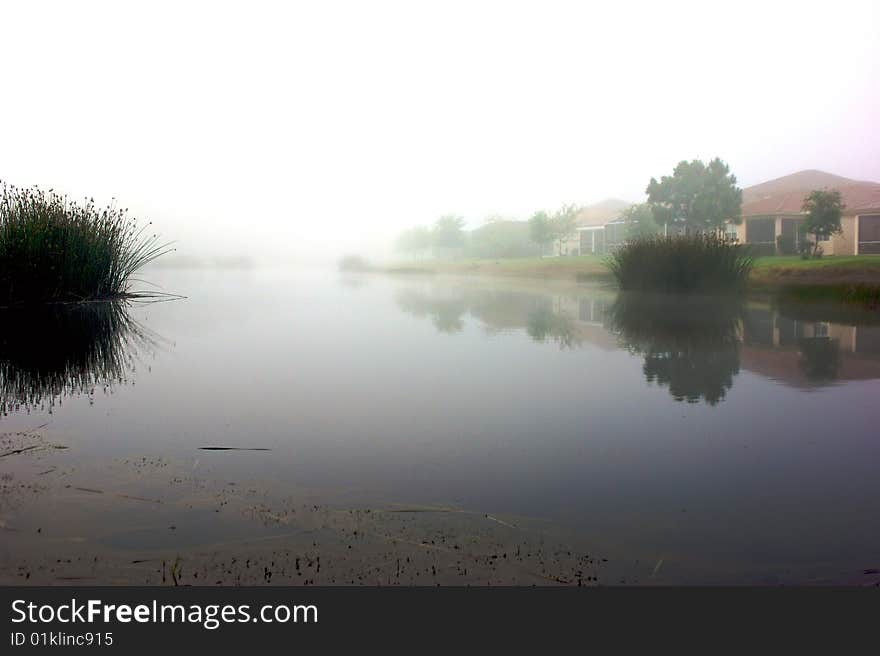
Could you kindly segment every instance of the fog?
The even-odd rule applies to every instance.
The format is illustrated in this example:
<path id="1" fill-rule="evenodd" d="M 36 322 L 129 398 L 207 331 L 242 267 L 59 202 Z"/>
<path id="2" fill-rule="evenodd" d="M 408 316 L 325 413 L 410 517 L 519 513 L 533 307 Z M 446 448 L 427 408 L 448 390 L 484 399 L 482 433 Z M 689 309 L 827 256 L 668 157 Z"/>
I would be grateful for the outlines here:
<path id="1" fill-rule="evenodd" d="M 68 2 L 28 1 L 1 5 L 0 204 L 0 585 L 672 585 L 880 585 L 877 466 L 880 384 L 880 2 L 515 2 Z M 104 205 L 114 200 L 150 229 L 138 234 L 123 213 L 74 212 L 30 185 Z"/>
<path id="2" fill-rule="evenodd" d="M 877 3 L 870 1 L 827 3 L 635 3 L 389 2 L 255 3 L 103 3 L 4 2 L 0 58 L 4 63 L 0 178 L 19 185 L 35 184 L 102 201 L 115 197 L 177 245 L 181 256 L 241 255 L 276 261 L 312 261 L 350 251 L 378 253 L 402 227 L 430 223 L 443 213 L 461 213 L 472 227 L 494 214 L 523 218 L 537 209 L 614 197 L 641 201 L 648 178 L 669 172 L 679 159 L 723 157 L 744 186 L 811 167 L 858 179 L 880 180 L 880 162 Z"/>

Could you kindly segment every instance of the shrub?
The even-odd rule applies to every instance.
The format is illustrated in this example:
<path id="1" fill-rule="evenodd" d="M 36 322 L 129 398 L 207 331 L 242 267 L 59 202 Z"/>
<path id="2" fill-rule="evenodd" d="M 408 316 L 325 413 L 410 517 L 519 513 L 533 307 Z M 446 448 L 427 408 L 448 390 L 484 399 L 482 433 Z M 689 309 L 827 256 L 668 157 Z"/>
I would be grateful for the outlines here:
<path id="1" fill-rule="evenodd" d="M 347 255 L 340 258 L 338 265 L 338 270 L 343 271 L 358 272 L 367 271 L 371 268 L 365 259 L 357 255 Z"/>
<path id="2" fill-rule="evenodd" d="M 699 234 L 687 236 L 661 236 L 649 237 L 629 242 L 609 256 L 606 264 L 622 289 L 641 291 L 665 291 L 686 292 L 741 288 L 745 284 L 754 262 L 752 252 L 747 246 L 734 243 L 714 234 Z"/>
<path id="3" fill-rule="evenodd" d="M 804 233 L 799 241 L 797 249 L 798 253 L 803 260 L 809 259 L 811 257 L 813 248 L 812 242 L 808 239 Z"/>
<path id="4" fill-rule="evenodd" d="M 778 252 L 782 255 L 795 255 L 798 251 L 795 238 L 793 236 L 779 235 L 776 239 Z"/>
<path id="5" fill-rule="evenodd" d="M 806 240 L 799 244 L 798 251 L 802 260 L 815 259 L 819 259 L 824 255 L 824 250 L 822 246 L 814 246 L 812 241 Z"/>
<path id="6" fill-rule="evenodd" d="M 470 232 L 464 251 L 465 257 L 484 258 L 504 258 L 527 257 L 539 255 L 541 251 L 540 246 L 531 240 L 529 223 L 519 221 L 496 220 L 488 223 Z"/>
<path id="7" fill-rule="evenodd" d="M 0 305 L 39 302 L 72 301 L 117 297 L 127 295 L 132 274 L 152 260 L 169 251 L 168 245 L 160 243 L 157 236 L 145 233 L 146 226 L 138 228 L 125 209 L 118 209 L 113 204 L 100 210 L 90 198 L 81 205 L 51 191 L 45 192 L 37 188 L 22 189 L 0 182 Z"/>

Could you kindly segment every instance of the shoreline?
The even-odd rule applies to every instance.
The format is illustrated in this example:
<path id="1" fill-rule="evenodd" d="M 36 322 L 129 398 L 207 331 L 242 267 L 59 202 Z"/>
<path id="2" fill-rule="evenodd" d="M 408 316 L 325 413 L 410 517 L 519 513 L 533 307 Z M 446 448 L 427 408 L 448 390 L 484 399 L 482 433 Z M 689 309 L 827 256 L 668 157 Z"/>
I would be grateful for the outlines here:
<path id="1" fill-rule="evenodd" d="M 876 307 L 880 306 L 880 256 L 850 256 L 835 258 L 831 256 L 817 260 L 801 260 L 795 257 L 759 257 L 750 275 L 746 291 L 750 293 L 781 293 L 794 295 L 802 300 L 834 300 Z M 603 258 L 595 256 L 470 260 L 441 260 L 372 267 L 369 272 L 400 276 L 422 276 L 445 275 L 508 278 L 575 283 L 597 283 L 615 286 L 613 277 L 603 264 Z"/>
<path id="2" fill-rule="evenodd" d="M 0 532 L 4 535 L 6 554 L 0 566 L 0 584 L 26 586 L 91 585 L 116 586 L 266 585 L 545 586 L 750 584 L 755 585 L 876 585 L 877 573 L 855 564 L 825 563 L 785 573 L 765 562 L 744 573 L 735 559 L 707 560 L 689 552 L 666 558 L 643 546 L 621 544 L 619 537 L 592 532 L 551 514 L 535 516 L 451 504 L 438 499 L 384 498 L 359 489 L 314 489 L 295 485 L 278 491 L 270 480 L 244 477 L 231 484 L 229 476 L 206 470 L 197 476 L 184 458 L 147 452 L 83 463 L 75 461 L 76 441 L 40 428 L 26 432 L 0 433 L 0 444 L 22 448 L 3 464 L 24 493 L 11 494 Z M 138 514 L 137 524 L 108 525 L 94 518 Z"/>

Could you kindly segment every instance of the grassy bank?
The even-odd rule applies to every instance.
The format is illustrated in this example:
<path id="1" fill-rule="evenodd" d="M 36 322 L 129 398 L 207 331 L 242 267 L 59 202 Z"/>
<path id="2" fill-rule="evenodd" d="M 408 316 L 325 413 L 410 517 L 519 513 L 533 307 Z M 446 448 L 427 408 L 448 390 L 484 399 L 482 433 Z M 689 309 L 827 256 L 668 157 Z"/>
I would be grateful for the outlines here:
<path id="1" fill-rule="evenodd" d="M 837 299 L 866 303 L 880 304 L 880 256 L 828 256 L 815 260 L 801 260 L 798 256 L 789 257 L 757 257 L 747 284 L 750 290 L 771 291 L 785 290 L 804 298 L 820 298 Z M 424 260 L 381 268 L 384 273 L 478 275 L 589 282 L 613 282 L 613 278 L 604 264 L 604 256 L 591 256 L 505 259 Z"/>
<path id="2" fill-rule="evenodd" d="M 601 256 L 580 256 L 578 257 L 536 257 L 501 259 L 482 259 L 430 260 L 395 264 L 381 269 L 384 273 L 401 274 L 433 274 L 484 275 L 541 279 L 585 280 L 590 279 L 605 281 L 614 280 L 604 264 Z"/>
<path id="3" fill-rule="evenodd" d="M 771 257 L 759 258 L 749 280 L 750 290 L 782 291 L 796 300 L 840 301 L 856 303 L 880 308 L 880 256 L 830 256 L 816 260 L 802 260 L 797 257 Z"/>

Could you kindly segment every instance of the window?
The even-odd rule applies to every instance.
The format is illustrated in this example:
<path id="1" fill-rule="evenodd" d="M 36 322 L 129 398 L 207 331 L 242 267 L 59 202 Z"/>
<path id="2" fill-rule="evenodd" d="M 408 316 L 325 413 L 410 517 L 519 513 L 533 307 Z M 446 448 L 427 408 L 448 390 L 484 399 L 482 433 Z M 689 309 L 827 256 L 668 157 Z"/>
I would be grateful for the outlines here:
<path id="1" fill-rule="evenodd" d="M 746 225 L 746 241 L 749 243 L 770 243 L 775 245 L 775 218 L 756 218 L 747 220 Z"/>
<path id="2" fill-rule="evenodd" d="M 863 215 L 858 217 L 858 254 L 880 254 L 880 213 L 873 215 Z"/>

